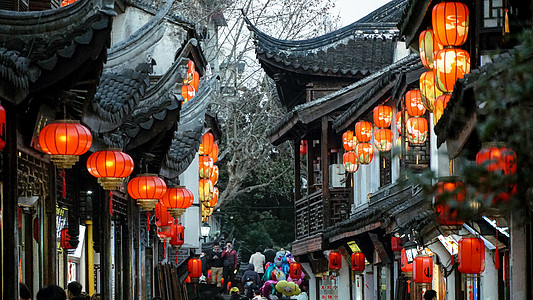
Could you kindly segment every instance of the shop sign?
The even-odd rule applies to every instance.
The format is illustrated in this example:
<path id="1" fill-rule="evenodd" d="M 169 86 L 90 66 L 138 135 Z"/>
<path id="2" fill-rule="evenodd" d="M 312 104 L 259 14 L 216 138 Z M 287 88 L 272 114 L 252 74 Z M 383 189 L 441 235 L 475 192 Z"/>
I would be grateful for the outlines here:
<path id="1" fill-rule="evenodd" d="M 323 275 L 322 278 L 320 286 L 319 297 L 320 300 L 328 300 L 332 299 L 334 300 L 338 300 L 338 289 L 337 276 L 331 275 Z"/>

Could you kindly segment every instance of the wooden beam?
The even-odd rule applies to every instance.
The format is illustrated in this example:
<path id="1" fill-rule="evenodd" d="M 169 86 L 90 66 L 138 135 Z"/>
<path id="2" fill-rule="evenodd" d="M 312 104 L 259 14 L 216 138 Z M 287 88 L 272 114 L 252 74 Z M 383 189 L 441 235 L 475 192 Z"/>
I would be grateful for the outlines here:
<path id="1" fill-rule="evenodd" d="M 313 139 L 308 137 L 307 142 L 307 156 L 306 154 L 307 160 L 307 194 L 309 195 L 313 193 L 314 191 L 314 185 L 315 181 L 314 176 L 313 161 L 316 156 L 315 153 L 313 143 Z"/>
<path id="2" fill-rule="evenodd" d="M 322 117 L 321 124 L 321 159 L 322 181 L 322 190 L 323 212 L 323 224 L 324 228 L 328 227 L 331 217 L 330 213 L 329 200 L 329 166 L 328 143 L 328 130 L 329 126 L 328 115 Z"/>

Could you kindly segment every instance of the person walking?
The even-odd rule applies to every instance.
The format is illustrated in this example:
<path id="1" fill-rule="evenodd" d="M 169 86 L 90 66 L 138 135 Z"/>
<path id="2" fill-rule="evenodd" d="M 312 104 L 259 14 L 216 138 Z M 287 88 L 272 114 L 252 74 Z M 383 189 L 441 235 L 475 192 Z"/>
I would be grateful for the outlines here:
<path id="1" fill-rule="evenodd" d="M 263 253 L 265 257 L 265 261 L 268 262 L 274 263 L 275 255 L 276 257 L 276 252 L 273 248 L 273 245 L 271 244 L 269 244 L 266 249 L 265 249 Z"/>
<path id="2" fill-rule="evenodd" d="M 222 252 L 221 248 L 219 244 L 214 244 L 213 248 L 209 254 L 209 260 L 211 267 L 212 275 L 211 273 L 212 278 L 210 283 L 216 283 L 217 288 L 222 286 L 221 282 L 223 277 L 223 265 Z"/>
<path id="3" fill-rule="evenodd" d="M 237 266 L 238 262 L 237 252 L 233 248 L 231 242 L 227 242 L 225 249 L 222 253 L 221 256 L 223 260 L 223 276 L 225 285 L 232 284 L 229 286 L 233 286 L 233 280 Z"/>
<path id="4" fill-rule="evenodd" d="M 44 287 L 39 290 L 36 296 L 36 300 L 66 300 L 66 294 L 64 290 L 60 287 L 56 285 L 49 285 L 51 286 Z"/>
<path id="5" fill-rule="evenodd" d="M 265 271 L 264 267 L 266 263 L 266 258 L 264 257 L 266 256 L 261 253 L 261 249 L 262 248 L 258 247 L 253 255 L 252 254 L 248 263 L 253 264 L 255 272 L 262 278 Z"/>
<path id="6" fill-rule="evenodd" d="M 82 286 L 79 282 L 75 281 L 71 281 L 67 286 L 67 295 L 68 299 L 73 300 L 84 300 L 88 297 L 83 293 L 82 292 Z"/>
<path id="7" fill-rule="evenodd" d="M 254 270 L 255 266 L 254 265 L 250 263 L 248 267 L 247 271 L 245 271 L 242 277 L 242 281 L 244 284 L 244 295 L 249 298 L 253 298 L 253 292 L 258 289 L 261 285 L 261 278 L 258 273 Z"/>
<path id="8" fill-rule="evenodd" d="M 424 300 L 437 300 L 437 292 L 434 290 L 427 290 L 424 294 Z"/>

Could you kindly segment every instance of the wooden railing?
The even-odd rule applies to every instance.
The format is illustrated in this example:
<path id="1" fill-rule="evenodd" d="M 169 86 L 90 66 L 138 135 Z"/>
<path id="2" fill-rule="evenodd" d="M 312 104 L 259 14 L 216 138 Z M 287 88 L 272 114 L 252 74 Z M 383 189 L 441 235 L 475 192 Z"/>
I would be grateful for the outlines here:
<path id="1" fill-rule="evenodd" d="M 296 238 L 297 240 L 320 233 L 324 228 L 345 220 L 349 217 L 351 200 L 350 188 L 333 188 L 329 190 L 329 201 L 325 201 L 322 195 L 322 191 L 318 191 L 295 201 Z M 325 207 L 330 208 L 325 212 Z"/>

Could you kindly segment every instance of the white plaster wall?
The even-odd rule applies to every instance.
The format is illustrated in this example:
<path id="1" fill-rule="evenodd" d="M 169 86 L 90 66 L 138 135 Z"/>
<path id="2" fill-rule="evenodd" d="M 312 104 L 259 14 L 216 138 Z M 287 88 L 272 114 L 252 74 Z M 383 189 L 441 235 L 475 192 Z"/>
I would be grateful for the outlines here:
<path id="1" fill-rule="evenodd" d="M 310 299 L 317 299 L 317 290 L 316 279 L 315 275 L 312 271 L 311 267 L 309 263 L 301 263 L 302 268 L 309 277 L 310 275 L 309 284 L 309 288 L 308 297 Z"/>
<path id="2" fill-rule="evenodd" d="M 488 250 L 485 246 L 485 271 L 481 274 L 480 287 L 480 299 L 489 300 L 498 300 L 498 273 L 495 268 L 494 261 L 494 251 Z"/>
<path id="3" fill-rule="evenodd" d="M 438 255 L 443 265 L 450 269 L 451 255 L 441 243 L 438 241 L 434 243 L 427 246 L 429 249 Z M 453 272 L 445 279 L 446 291 L 446 299 L 454 299 L 455 295 L 455 273 L 457 272 Z M 459 275 L 460 277 L 460 272 Z M 485 298 L 480 298 L 483 299 Z"/>
<path id="4" fill-rule="evenodd" d="M 430 143 L 431 152 L 430 155 L 430 166 L 431 170 L 435 172 L 438 177 L 451 175 L 449 171 L 449 163 L 448 154 L 447 150 L 446 143 L 443 143 L 440 148 L 437 148 L 437 136 L 434 131 L 435 124 L 433 122 L 433 113 L 431 113 L 429 119 Z"/>
<path id="5" fill-rule="evenodd" d="M 201 216 L 199 204 L 198 193 L 199 186 L 198 183 L 199 178 L 198 175 L 198 153 L 186 171 L 179 176 L 180 184 L 184 186 L 192 192 L 194 196 L 193 205 L 187 209 L 181 218 L 182 225 L 185 227 L 184 235 L 185 239 L 185 245 L 195 248 L 200 248 L 200 228 Z"/>
<path id="6" fill-rule="evenodd" d="M 371 163 L 367 165 L 359 165 L 359 170 L 354 173 L 354 202 L 357 207 L 366 204 L 368 201 L 368 194 L 377 191 L 379 187 L 380 182 L 379 173 L 379 163 L 380 165 L 379 153 L 374 146 L 373 154 L 373 158 Z M 373 139 L 371 142 L 373 143 Z"/>
<path id="7" fill-rule="evenodd" d="M 376 278 L 374 278 L 374 274 L 376 274 L 374 271 L 374 266 L 372 265 L 367 265 L 365 270 L 364 283 L 364 299 L 367 300 L 377 299 L 377 292 L 376 294 L 375 289 L 376 283 L 375 282 Z"/>
<path id="8" fill-rule="evenodd" d="M 396 44 L 394 54 L 394 62 L 395 62 L 405 57 L 410 54 L 410 51 L 406 46 L 405 42 L 401 41 L 398 41 Z"/>
<path id="9" fill-rule="evenodd" d="M 339 270 L 338 283 L 338 299 L 350 299 L 350 263 L 345 260 L 344 259 L 342 266 L 343 267 Z"/>
<path id="10" fill-rule="evenodd" d="M 511 300 L 524 300 L 526 295 L 525 290 L 527 286 L 526 281 L 526 259 L 526 249 L 525 245 L 527 245 L 524 226 L 522 224 L 521 216 L 522 212 L 515 210 L 511 214 L 510 235 L 511 239 L 510 240 L 511 244 L 510 261 L 510 282 Z"/>

